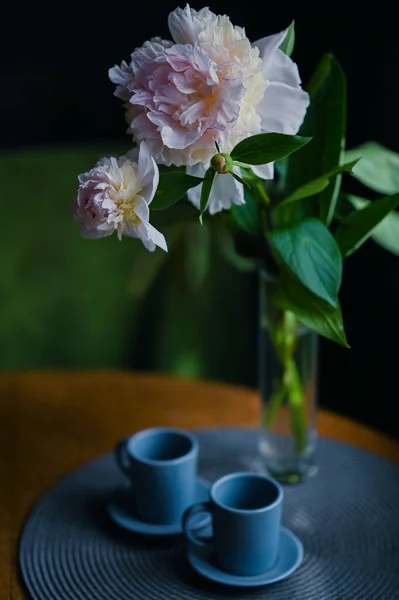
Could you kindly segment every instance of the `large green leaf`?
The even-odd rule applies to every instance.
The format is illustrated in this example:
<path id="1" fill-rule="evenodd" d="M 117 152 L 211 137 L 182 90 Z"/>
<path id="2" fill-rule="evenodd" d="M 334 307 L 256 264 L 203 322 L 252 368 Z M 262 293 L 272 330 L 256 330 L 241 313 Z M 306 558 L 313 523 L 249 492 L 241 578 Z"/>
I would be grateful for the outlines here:
<path id="1" fill-rule="evenodd" d="M 395 212 L 391 212 L 374 228 L 371 234 L 372 239 L 382 247 L 394 254 L 399 256 L 399 213 Z M 351 195 L 347 195 L 346 197 L 356 209 L 360 210 L 370 205 L 370 201 Z"/>
<path id="2" fill-rule="evenodd" d="M 333 307 L 311 292 L 306 288 L 295 278 L 288 273 L 283 273 L 274 290 L 272 298 L 273 303 L 284 310 L 290 311 L 294 313 L 300 322 L 323 336 L 344 346 L 349 347 L 346 339 L 341 309 L 338 303 L 338 307 Z"/>
<path id="3" fill-rule="evenodd" d="M 307 87 L 310 97 L 310 104 L 299 132 L 301 136 L 309 136 L 313 138 L 312 143 L 303 148 L 301 152 L 291 155 L 288 161 L 284 183 L 286 192 L 291 193 L 303 185 L 323 175 L 342 162 L 345 139 L 346 121 L 346 83 L 345 76 L 337 60 L 330 54 L 325 54 L 319 64 Z M 333 177 L 330 185 L 313 197 L 286 207 L 285 212 L 285 222 L 297 222 L 309 216 L 318 216 L 329 225 L 333 217 L 342 175 L 338 174 Z"/>
<path id="4" fill-rule="evenodd" d="M 377 226 L 399 205 L 399 192 L 390 196 L 387 196 L 372 202 L 365 208 L 356 211 L 351 214 L 341 223 L 336 231 L 335 236 L 343 257 L 348 256 L 364 243 L 372 234 Z"/>
<path id="5" fill-rule="evenodd" d="M 285 157 L 297 151 L 310 141 L 312 137 L 305 137 L 275 133 L 266 133 L 252 136 L 243 140 L 237 144 L 230 154 L 232 158 L 237 161 L 252 165 L 260 165 L 275 161 Z"/>
<path id="6" fill-rule="evenodd" d="M 270 234 L 273 247 L 282 261 L 306 288 L 336 308 L 338 304 L 338 293 L 342 278 L 342 259 L 340 250 L 333 236 L 326 226 L 318 219 L 308 219 L 290 228 L 274 230 Z"/>
<path id="7" fill-rule="evenodd" d="M 345 155 L 346 160 L 353 160 L 357 158 L 361 159 L 354 170 L 353 175 L 362 183 L 376 192 L 389 195 L 399 191 L 399 154 L 394 152 L 375 142 L 368 142 L 354 149 L 347 151 Z"/>
<path id="8" fill-rule="evenodd" d="M 197 177 L 192 176 L 180 171 L 166 171 L 160 173 L 159 185 L 153 200 L 150 206 L 152 210 L 162 210 L 176 203 L 186 194 L 187 190 L 198 185 L 202 182 L 202 179 Z"/>
<path id="9" fill-rule="evenodd" d="M 200 200 L 200 221 L 202 224 L 202 216 L 206 209 L 208 204 L 209 198 L 213 183 L 216 173 L 212 167 L 209 167 L 206 172 L 202 186 Z"/>
<path id="10" fill-rule="evenodd" d="M 282 51 L 290 57 L 294 49 L 295 41 L 295 24 L 294 20 L 293 20 L 287 29 L 287 32 L 285 37 L 281 45 L 280 46 L 280 50 Z"/>

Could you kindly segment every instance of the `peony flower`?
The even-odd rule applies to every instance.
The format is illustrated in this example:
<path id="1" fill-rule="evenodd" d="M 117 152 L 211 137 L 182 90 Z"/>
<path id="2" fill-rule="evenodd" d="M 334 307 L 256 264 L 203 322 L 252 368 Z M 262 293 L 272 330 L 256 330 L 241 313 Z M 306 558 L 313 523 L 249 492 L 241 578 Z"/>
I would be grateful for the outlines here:
<path id="1" fill-rule="evenodd" d="M 178 8 L 169 15 L 169 26 L 174 43 L 155 38 L 134 51 L 129 64 L 125 62 L 109 71 L 110 78 L 117 86 L 115 94 L 125 101 L 129 129 L 136 141 L 145 141 L 151 154 L 159 164 L 185 166 L 191 175 L 203 176 L 215 151 L 216 141 L 223 152 L 229 153 L 238 142 L 247 137 L 264 132 L 295 134 L 302 123 L 309 101 L 307 93 L 302 91 L 297 66 L 279 48 L 285 37 L 286 31 L 262 39 L 252 45 L 241 27 L 233 26 L 227 16 L 217 16 L 207 8 L 196 11 L 187 6 L 183 9 Z M 208 205 L 211 214 L 244 201 L 242 185 L 231 177 L 218 178 L 212 190 Z M 254 167 L 254 173 L 268 180 L 273 177 L 273 164 Z M 201 190 L 200 186 L 188 191 L 189 199 L 198 207 Z"/>
<path id="2" fill-rule="evenodd" d="M 149 206 L 157 189 L 159 178 L 158 168 L 154 160 L 150 155 L 146 143 L 142 143 L 138 152 L 136 148 L 129 154 L 118 159 L 113 157 L 103 159 L 89 172 L 79 175 L 79 185 L 74 217 L 80 222 L 85 237 L 96 238 L 109 236 L 116 230 L 119 240 L 124 235 L 139 238 L 147 249 L 153 251 L 158 246 L 167 252 L 167 246 L 164 236 L 149 223 Z"/>

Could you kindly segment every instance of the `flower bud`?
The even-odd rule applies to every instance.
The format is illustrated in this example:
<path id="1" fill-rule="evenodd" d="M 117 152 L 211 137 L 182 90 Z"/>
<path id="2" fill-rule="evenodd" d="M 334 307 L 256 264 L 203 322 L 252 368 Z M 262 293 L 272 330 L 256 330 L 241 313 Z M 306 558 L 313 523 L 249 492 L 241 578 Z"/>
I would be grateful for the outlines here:
<path id="1" fill-rule="evenodd" d="M 218 153 L 212 157 L 211 162 L 211 166 L 217 173 L 222 174 L 231 173 L 233 166 L 233 160 L 229 154 L 225 153 Z"/>

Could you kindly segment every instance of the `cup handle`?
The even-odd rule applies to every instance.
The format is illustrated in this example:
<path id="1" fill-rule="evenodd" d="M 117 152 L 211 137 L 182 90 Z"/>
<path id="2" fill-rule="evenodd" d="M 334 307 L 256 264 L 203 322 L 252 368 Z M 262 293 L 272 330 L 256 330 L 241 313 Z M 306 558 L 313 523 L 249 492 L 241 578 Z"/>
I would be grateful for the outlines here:
<path id="1" fill-rule="evenodd" d="M 119 441 L 115 448 L 115 455 L 118 466 L 125 475 L 129 475 L 130 471 L 130 457 L 128 452 L 127 447 L 128 438 L 126 437 Z"/>
<path id="2" fill-rule="evenodd" d="M 196 529 L 192 528 L 190 523 L 193 517 L 199 514 L 204 513 L 209 513 L 211 516 L 211 502 L 203 502 L 192 505 L 188 508 L 183 515 L 182 522 L 184 532 L 188 540 L 194 544 L 201 547 L 212 547 L 213 537 L 206 538 L 202 538 L 198 537 L 197 532 L 202 528 Z"/>

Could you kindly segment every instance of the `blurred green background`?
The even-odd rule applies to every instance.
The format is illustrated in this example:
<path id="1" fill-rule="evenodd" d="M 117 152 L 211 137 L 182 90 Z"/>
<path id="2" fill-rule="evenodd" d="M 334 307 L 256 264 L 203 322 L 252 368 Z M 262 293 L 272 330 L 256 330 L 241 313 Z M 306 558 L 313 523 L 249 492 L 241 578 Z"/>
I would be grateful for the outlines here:
<path id="1" fill-rule="evenodd" d="M 0 239 L 2 262 L 0 289 L 1 304 L 0 317 L 1 354 L 0 369 L 5 370 L 32 368 L 79 368 L 102 367 L 159 370 L 185 377 L 216 379 L 254 385 L 256 380 L 256 278 L 254 274 L 239 272 L 230 265 L 228 240 L 223 240 L 210 226 L 202 228 L 198 222 L 198 213 L 189 207 L 178 207 L 156 215 L 169 243 L 169 255 L 159 250 L 150 254 L 138 241 L 126 238 L 120 243 L 114 236 L 101 240 L 83 240 L 72 216 L 72 204 L 76 194 L 78 174 L 90 169 L 101 156 L 123 152 L 126 148 L 119 143 L 107 142 L 103 145 L 10 151 L 0 156 L 0 174 L 2 185 L 2 211 L 4 227 Z"/>

